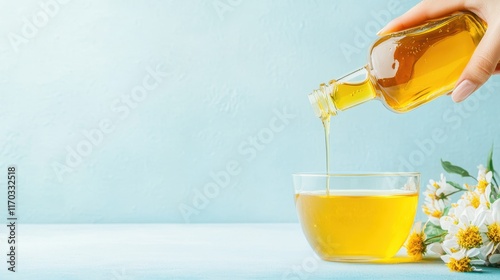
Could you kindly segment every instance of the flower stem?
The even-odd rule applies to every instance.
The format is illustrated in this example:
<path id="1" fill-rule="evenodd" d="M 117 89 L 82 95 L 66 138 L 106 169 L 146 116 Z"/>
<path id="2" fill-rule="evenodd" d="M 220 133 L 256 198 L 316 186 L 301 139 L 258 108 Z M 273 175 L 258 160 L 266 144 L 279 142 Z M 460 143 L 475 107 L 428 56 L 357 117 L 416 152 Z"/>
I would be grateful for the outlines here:
<path id="1" fill-rule="evenodd" d="M 446 197 L 450 196 L 456 193 L 458 193 L 462 191 L 466 191 L 464 190 L 457 190 L 457 191 L 450 193 L 445 196 Z"/>

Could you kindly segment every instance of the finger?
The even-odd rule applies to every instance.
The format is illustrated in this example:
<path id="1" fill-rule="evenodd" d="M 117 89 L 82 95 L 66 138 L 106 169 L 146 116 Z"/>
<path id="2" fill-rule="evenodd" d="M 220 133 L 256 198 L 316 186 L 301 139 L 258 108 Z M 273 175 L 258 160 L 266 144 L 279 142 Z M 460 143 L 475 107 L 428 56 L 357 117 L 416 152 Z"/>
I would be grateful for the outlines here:
<path id="1" fill-rule="evenodd" d="M 484 36 L 477 47 L 469 62 L 462 73 L 452 94 L 452 99 L 456 102 L 461 102 L 471 94 L 478 88 L 485 83 L 498 67 L 498 62 L 500 59 L 500 41 L 497 34 L 500 32 L 500 25 L 488 28 Z"/>
<path id="2" fill-rule="evenodd" d="M 424 22 L 425 21 L 445 16 L 457 11 L 464 10 L 465 8 L 464 0 L 424 0 L 416 5 L 412 8 L 402 15 L 394 19 L 378 32 L 378 36 L 382 35 L 416 26 Z"/>

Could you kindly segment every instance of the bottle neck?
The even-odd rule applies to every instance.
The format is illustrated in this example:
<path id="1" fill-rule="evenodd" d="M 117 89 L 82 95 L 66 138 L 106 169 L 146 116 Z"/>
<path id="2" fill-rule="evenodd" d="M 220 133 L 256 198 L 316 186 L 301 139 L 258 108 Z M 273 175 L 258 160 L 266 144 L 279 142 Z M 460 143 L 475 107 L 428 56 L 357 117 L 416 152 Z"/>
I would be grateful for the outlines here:
<path id="1" fill-rule="evenodd" d="M 321 84 L 319 89 L 313 91 L 309 96 L 310 102 L 317 117 L 324 119 L 337 114 L 338 111 L 342 111 L 348 109 L 357 105 L 376 98 L 376 92 L 370 80 L 366 66 L 365 66 L 337 80 L 333 80 L 326 84 Z"/>
<path id="2" fill-rule="evenodd" d="M 334 104 L 330 94 L 333 92 L 335 81 L 330 81 L 330 84 L 321 84 L 319 89 L 314 90 L 313 92 L 308 95 L 309 100 L 313 108 L 315 115 L 324 121 L 328 119 L 332 116 L 337 114 L 337 109 Z"/>

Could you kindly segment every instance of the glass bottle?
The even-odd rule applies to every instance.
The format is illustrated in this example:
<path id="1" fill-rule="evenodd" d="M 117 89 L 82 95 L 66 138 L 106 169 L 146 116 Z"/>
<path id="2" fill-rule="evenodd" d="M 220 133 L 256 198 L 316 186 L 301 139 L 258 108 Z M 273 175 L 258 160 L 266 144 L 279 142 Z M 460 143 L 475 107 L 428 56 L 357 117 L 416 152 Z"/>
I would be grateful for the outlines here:
<path id="1" fill-rule="evenodd" d="M 420 26 L 380 37 L 370 48 L 368 64 L 338 80 L 333 80 L 326 84 L 321 84 L 319 89 L 315 90 L 309 95 L 309 99 L 317 116 L 323 120 L 344 110 L 373 99 L 378 99 L 389 109 L 395 112 L 402 113 L 409 111 L 438 97 L 451 92 L 481 39 L 486 31 L 486 23 L 470 12 L 461 12 L 445 18 L 430 21 Z"/>

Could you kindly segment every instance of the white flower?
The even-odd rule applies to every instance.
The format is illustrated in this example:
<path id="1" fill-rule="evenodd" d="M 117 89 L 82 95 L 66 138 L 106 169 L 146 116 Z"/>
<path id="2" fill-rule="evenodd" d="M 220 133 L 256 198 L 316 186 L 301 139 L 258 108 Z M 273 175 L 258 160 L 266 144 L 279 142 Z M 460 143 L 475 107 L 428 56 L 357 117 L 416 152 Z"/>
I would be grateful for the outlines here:
<path id="1" fill-rule="evenodd" d="M 468 190 L 467 192 L 463 193 L 461 197 L 458 201 L 458 203 L 465 203 L 465 205 L 470 206 L 477 208 L 482 205 L 486 207 L 486 208 L 490 208 L 490 203 L 489 199 L 491 192 L 491 181 L 493 176 L 492 171 L 486 172 L 486 168 L 482 165 L 478 165 L 479 172 L 478 170 L 477 184 L 476 186 L 472 186 L 465 184 L 465 186 Z"/>
<path id="2" fill-rule="evenodd" d="M 490 209 L 485 217 L 484 224 L 487 232 L 483 233 L 483 237 L 485 245 L 480 248 L 481 254 L 484 259 L 498 248 L 500 244 L 500 198 L 492 204 Z M 491 263 L 496 263 L 495 261 Z"/>
<path id="3" fill-rule="evenodd" d="M 445 230 L 449 231 L 451 226 L 455 226 L 458 224 L 458 220 L 455 216 L 449 215 L 448 216 L 444 216 L 440 218 L 440 225 L 443 230 Z"/>
<path id="4" fill-rule="evenodd" d="M 464 201 L 458 200 L 457 203 L 453 203 L 451 208 L 448 213 L 449 216 L 453 216 L 457 218 L 460 217 L 465 210 L 468 206 L 466 202 Z"/>
<path id="5" fill-rule="evenodd" d="M 472 265 L 481 265 L 485 262 L 481 260 L 471 259 L 475 257 L 479 254 L 479 249 L 472 249 L 468 250 L 464 249 L 454 252 L 445 246 L 442 247 L 447 254 L 440 257 L 447 265 L 452 271 L 464 272 L 475 271 L 479 271 L 481 270 L 476 268 Z"/>
<path id="6" fill-rule="evenodd" d="M 485 217 L 487 213 L 485 207 L 474 208 L 469 206 L 468 205 L 455 222 L 451 223 L 445 223 L 444 230 L 445 226 L 448 230 L 447 240 L 443 241 L 443 245 L 448 248 L 459 249 L 463 248 L 468 250 L 474 248 L 480 248 L 484 243 L 484 236 L 481 234 L 487 232 L 487 229 L 484 223 Z"/>
<path id="7" fill-rule="evenodd" d="M 482 165 L 478 165 L 478 174 L 477 178 L 478 182 L 474 192 L 478 193 L 480 196 L 480 203 L 485 206 L 490 207 L 490 203 L 489 199 L 491 191 L 491 183 L 493 175 L 494 174 L 490 171 L 486 172 L 486 168 Z"/>
<path id="8" fill-rule="evenodd" d="M 429 184 L 427 185 L 427 189 L 424 193 L 425 197 L 426 195 L 426 200 L 428 199 L 432 201 L 433 200 L 442 200 L 446 203 L 450 202 L 449 201 L 449 195 L 456 191 L 456 189 L 446 182 L 446 179 L 443 173 L 441 176 L 439 183 L 433 180 L 429 180 Z"/>
<path id="9" fill-rule="evenodd" d="M 485 167 L 482 165 L 480 165 L 476 168 L 478 168 L 478 177 L 477 175 L 478 184 L 477 188 L 480 188 L 484 190 L 484 189 L 487 185 L 491 184 L 491 182 L 493 175 L 491 171 L 485 172 L 487 171 Z"/>
<path id="10" fill-rule="evenodd" d="M 439 225 L 439 220 L 443 215 L 446 206 L 445 205 L 443 201 L 444 200 L 439 200 L 427 201 L 427 198 L 422 208 L 423 212 L 428 216 L 430 222 L 431 222 L 436 225 Z"/>
<path id="11" fill-rule="evenodd" d="M 407 249 L 407 254 L 412 257 L 413 260 L 421 260 L 423 256 L 426 252 L 426 248 L 425 241 L 426 237 L 424 232 L 422 229 L 422 222 L 418 222 L 414 224 L 413 230 L 410 234 L 405 244 L 405 248 Z"/>
<path id="12" fill-rule="evenodd" d="M 442 229 L 449 231 L 451 226 L 453 225 L 457 226 L 459 222 L 459 218 L 468 206 L 466 205 L 465 201 L 459 201 L 459 203 L 452 204 L 451 208 L 448 212 L 448 216 L 443 216 L 440 220 L 440 224 Z"/>
<path id="13" fill-rule="evenodd" d="M 448 196 L 453 193 L 457 191 L 454 187 L 447 183 L 446 178 L 443 173 L 442 175 L 441 173 L 441 179 L 439 183 L 440 188 L 439 189 L 436 193 L 438 196 L 442 194 L 445 196 Z"/>
<path id="14" fill-rule="evenodd" d="M 450 205 L 450 200 L 449 196 L 457 190 L 446 182 L 445 174 L 441 174 L 440 181 L 437 182 L 433 180 L 430 180 L 428 186 L 427 184 L 427 189 L 424 193 L 425 197 L 425 202 L 422 209 L 429 219 L 429 221 L 436 225 L 439 225 L 439 220 L 443 215 L 446 207 Z"/>
<path id="15" fill-rule="evenodd" d="M 488 208 L 490 207 L 489 198 L 491 191 L 491 187 L 488 185 L 485 189 L 483 193 L 480 193 L 477 188 L 473 191 L 468 191 L 462 194 L 461 198 L 457 201 L 458 204 L 462 204 L 476 208 L 478 208 L 481 206 Z"/>

